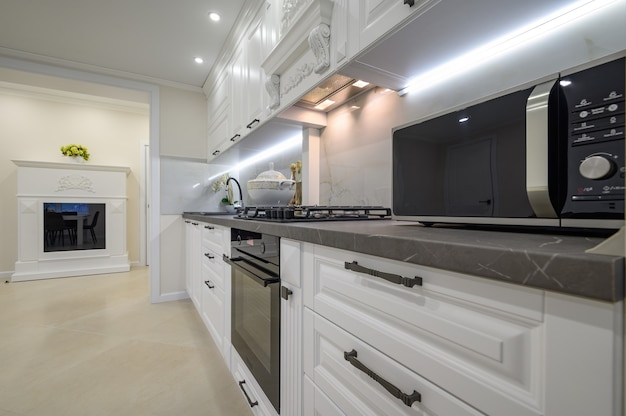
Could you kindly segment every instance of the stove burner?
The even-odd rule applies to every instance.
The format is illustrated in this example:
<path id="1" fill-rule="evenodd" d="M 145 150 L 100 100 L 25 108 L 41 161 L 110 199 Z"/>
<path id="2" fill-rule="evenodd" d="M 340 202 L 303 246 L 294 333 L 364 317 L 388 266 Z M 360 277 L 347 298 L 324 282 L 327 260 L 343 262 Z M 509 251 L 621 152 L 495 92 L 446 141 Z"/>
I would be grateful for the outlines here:
<path id="1" fill-rule="evenodd" d="M 386 219 L 391 216 L 391 209 L 378 206 L 293 206 L 281 207 L 261 206 L 259 207 L 245 207 L 243 211 L 238 215 L 238 218 L 254 220 L 281 222 L 347 220 L 373 220 Z"/>

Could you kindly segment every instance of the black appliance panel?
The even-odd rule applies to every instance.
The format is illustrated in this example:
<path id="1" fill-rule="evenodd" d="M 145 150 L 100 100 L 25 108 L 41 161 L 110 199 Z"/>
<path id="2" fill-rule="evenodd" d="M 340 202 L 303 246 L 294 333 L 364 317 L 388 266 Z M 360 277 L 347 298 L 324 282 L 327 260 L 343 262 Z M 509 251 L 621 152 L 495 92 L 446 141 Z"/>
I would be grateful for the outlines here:
<path id="1" fill-rule="evenodd" d="M 624 124 L 625 70 L 624 59 L 620 59 L 561 78 L 568 119 L 568 129 L 567 152 L 568 157 L 567 176 L 567 194 L 561 216 L 565 218 L 607 218 L 622 219 L 624 215 Z"/>

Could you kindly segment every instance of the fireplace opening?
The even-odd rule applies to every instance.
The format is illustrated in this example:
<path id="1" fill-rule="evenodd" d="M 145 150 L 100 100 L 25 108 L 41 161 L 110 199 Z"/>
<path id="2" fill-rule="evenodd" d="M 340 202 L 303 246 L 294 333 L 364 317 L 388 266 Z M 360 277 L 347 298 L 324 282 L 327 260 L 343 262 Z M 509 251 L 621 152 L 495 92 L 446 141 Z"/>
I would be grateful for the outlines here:
<path id="1" fill-rule="evenodd" d="M 44 218 L 44 252 L 104 249 L 106 248 L 105 203 L 52 203 L 44 202 L 43 214 Z"/>

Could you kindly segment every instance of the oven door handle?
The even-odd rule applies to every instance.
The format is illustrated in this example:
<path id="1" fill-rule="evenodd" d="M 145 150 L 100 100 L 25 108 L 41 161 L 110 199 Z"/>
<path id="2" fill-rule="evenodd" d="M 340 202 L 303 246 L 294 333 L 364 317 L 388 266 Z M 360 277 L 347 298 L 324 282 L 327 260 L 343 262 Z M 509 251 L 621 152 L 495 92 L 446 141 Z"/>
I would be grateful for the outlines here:
<path id="1" fill-rule="evenodd" d="M 223 260 L 230 265 L 239 269 L 244 272 L 251 277 L 258 283 L 266 287 L 270 284 L 277 283 L 281 282 L 279 276 L 273 275 L 267 271 L 259 268 L 259 267 L 242 257 L 230 258 L 223 253 Z M 269 277 L 263 277 L 255 273 L 239 264 L 240 263 L 245 264 L 255 269 L 260 270 L 263 275 Z"/>

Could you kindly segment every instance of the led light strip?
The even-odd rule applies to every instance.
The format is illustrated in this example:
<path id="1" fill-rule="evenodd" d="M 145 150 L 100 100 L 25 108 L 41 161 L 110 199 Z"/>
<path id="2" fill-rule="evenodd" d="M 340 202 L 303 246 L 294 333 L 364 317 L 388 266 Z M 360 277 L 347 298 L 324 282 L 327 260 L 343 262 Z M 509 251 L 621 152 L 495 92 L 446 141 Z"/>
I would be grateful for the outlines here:
<path id="1" fill-rule="evenodd" d="M 572 4 L 565 8 L 544 17 L 467 53 L 409 81 L 408 86 L 397 93 L 402 96 L 408 93 L 413 93 L 436 85 L 446 80 L 484 64 L 502 53 L 509 52 L 522 45 L 561 26 L 587 16 L 591 13 L 610 4 L 621 0 L 584 0 Z"/>
<path id="2" fill-rule="evenodd" d="M 226 170 L 212 176 L 207 179 L 208 182 L 228 172 L 241 170 L 246 167 L 275 155 L 282 153 L 294 147 L 302 144 L 302 135 L 297 135 L 293 137 L 277 144 L 249 158 Z"/>

